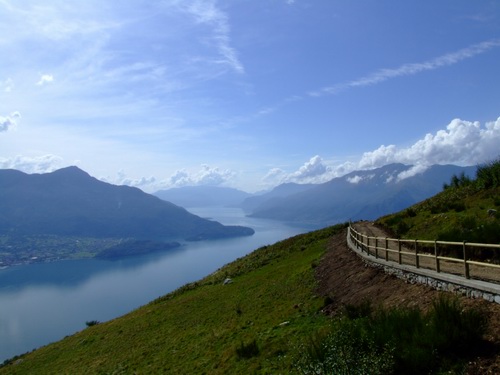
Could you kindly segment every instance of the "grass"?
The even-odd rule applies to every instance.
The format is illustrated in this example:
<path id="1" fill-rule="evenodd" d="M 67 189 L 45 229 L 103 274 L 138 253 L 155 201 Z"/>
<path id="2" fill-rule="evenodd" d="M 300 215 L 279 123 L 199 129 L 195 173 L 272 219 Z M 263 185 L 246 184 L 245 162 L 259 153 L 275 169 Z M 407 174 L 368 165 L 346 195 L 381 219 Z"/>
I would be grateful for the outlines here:
<path id="1" fill-rule="evenodd" d="M 388 215 L 377 220 L 377 223 L 389 229 L 396 237 L 414 239 L 452 241 L 464 241 L 480 243 L 500 243 L 500 159 L 479 167 L 476 177 L 473 181 L 462 176 L 452 178 L 450 184 L 445 184 L 443 191 L 435 196 L 398 213 Z"/>
<path id="2" fill-rule="evenodd" d="M 196 283 L 189 284 L 126 315 L 111 321 L 93 325 L 73 335 L 20 357 L 0 369 L 0 374 L 56 374 L 100 373 L 104 374 L 155 373 L 193 374 L 286 373 L 292 369 L 293 362 L 289 352 L 310 333 L 328 325 L 328 319 L 319 312 L 325 302 L 314 294 L 315 283 L 313 266 L 324 253 L 327 240 L 344 227 L 338 226 L 295 237 L 270 246 L 266 246 L 226 266 Z M 234 280 L 230 284 L 222 285 L 227 276 Z"/>

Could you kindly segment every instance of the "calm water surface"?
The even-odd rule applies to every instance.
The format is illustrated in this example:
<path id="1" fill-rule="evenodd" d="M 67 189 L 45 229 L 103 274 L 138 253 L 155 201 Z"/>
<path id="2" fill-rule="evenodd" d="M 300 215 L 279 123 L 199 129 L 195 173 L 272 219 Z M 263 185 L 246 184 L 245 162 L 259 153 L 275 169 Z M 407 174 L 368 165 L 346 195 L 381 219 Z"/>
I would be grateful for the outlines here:
<path id="1" fill-rule="evenodd" d="M 227 263 L 261 247 L 309 230 L 305 228 L 291 227 L 279 222 L 245 217 L 239 208 L 210 208 L 188 209 L 201 217 L 214 219 L 226 225 L 242 225 L 252 227 L 256 232 L 253 236 L 231 239 L 186 243 L 180 248 L 167 253 L 137 257 L 116 261 L 97 260 L 91 259 L 19 266 L 0 270 L 0 362 L 4 360 L 57 340 L 85 328 L 85 322 L 93 320 L 106 321 L 124 314 L 187 283 L 200 279 Z"/>

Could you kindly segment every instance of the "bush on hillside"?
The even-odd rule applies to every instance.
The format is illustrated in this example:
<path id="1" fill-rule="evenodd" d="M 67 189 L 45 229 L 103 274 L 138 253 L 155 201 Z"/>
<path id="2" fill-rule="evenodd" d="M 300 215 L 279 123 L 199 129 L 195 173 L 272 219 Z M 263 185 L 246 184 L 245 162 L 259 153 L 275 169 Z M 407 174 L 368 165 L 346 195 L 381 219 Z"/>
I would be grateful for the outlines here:
<path id="1" fill-rule="evenodd" d="M 483 189 L 487 189 L 491 188 L 500 187 L 500 157 L 499 159 L 477 166 L 476 176 L 474 180 L 472 180 L 462 172 L 459 176 L 453 175 L 451 179 L 449 184 L 443 184 L 443 191 L 452 188 L 459 188 L 471 185 L 475 185 L 476 188 Z"/>
<path id="2" fill-rule="evenodd" d="M 476 173 L 476 184 L 481 188 L 486 189 L 491 188 L 500 187 L 500 158 L 496 160 L 479 166 Z"/>
<path id="3" fill-rule="evenodd" d="M 247 343 L 240 342 L 240 346 L 236 348 L 236 353 L 238 358 L 241 359 L 248 359 L 259 355 L 260 351 L 256 341 L 255 339 Z"/>
<path id="4" fill-rule="evenodd" d="M 415 308 L 369 309 L 364 305 L 358 309 L 351 307 L 346 310 L 353 312 L 352 317 L 346 316 L 342 319 L 334 321 L 331 333 L 324 335 L 316 336 L 300 348 L 300 357 L 296 363 L 296 371 L 301 374 L 417 374 L 428 373 L 438 370 L 442 371 L 457 370 L 456 366 L 464 366 L 467 359 L 473 357 L 486 330 L 487 319 L 485 313 L 474 309 L 464 310 L 457 299 L 441 296 L 427 313 Z"/>
<path id="5" fill-rule="evenodd" d="M 445 183 L 443 186 L 443 190 L 445 190 L 449 188 L 457 188 L 469 185 L 473 182 L 472 181 L 463 171 L 459 176 L 455 175 L 452 176 L 451 180 L 449 185 Z"/>

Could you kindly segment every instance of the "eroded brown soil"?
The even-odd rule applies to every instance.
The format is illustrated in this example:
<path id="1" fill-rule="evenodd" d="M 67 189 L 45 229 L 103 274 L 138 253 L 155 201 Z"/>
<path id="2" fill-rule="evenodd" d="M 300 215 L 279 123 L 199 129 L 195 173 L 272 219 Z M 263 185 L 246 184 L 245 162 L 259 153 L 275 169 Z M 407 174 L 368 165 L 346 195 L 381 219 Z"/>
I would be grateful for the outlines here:
<path id="1" fill-rule="evenodd" d="M 332 303 L 325 308 L 325 314 L 335 315 L 340 313 L 346 304 L 358 305 L 367 299 L 374 306 L 392 307 L 399 306 L 417 306 L 424 310 L 428 308 L 441 292 L 435 290 L 423 285 L 412 285 L 393 276 L 386 275 L 382 270 L 370 267 L 347 247 L 346 238 L 347 233 L 344 231 L 331 239 L 326 253 L 316 270 L 316 275 L 319 283 L 318 293 L 331 299 Z M 464 307 L 475 307 L 483 309 L 489 315 L 489 325 L 488 332 L 485 338 L 498 349 L 493 353 L 487 353 L 471 362 L 467 374 L 500 374 L 500 304 L 492 303 L 483 300 L 458 297 Z"/>

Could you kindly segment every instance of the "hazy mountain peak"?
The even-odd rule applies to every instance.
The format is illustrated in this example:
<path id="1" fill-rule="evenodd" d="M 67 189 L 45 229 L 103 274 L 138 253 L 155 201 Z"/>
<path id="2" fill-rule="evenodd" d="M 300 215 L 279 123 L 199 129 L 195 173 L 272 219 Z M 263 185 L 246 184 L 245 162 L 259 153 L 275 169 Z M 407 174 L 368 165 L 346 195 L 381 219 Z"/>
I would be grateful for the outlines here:
<path id="1" fill-rule="evenodd" d="M 22 178 L 5 170 L 0 170 L 0 233 L 69 235 L 95 237 L 103 237 L 168 238 L 201 239 L 231 237 L 254 234 L 250 228 L 224 226 L 218 222 L 206 220 L 189 213 L 183 208 L 161 200 L 136 188 L 113 185 L 96 179 L 75 165 L 45 174 L 21 174 Z"/>

